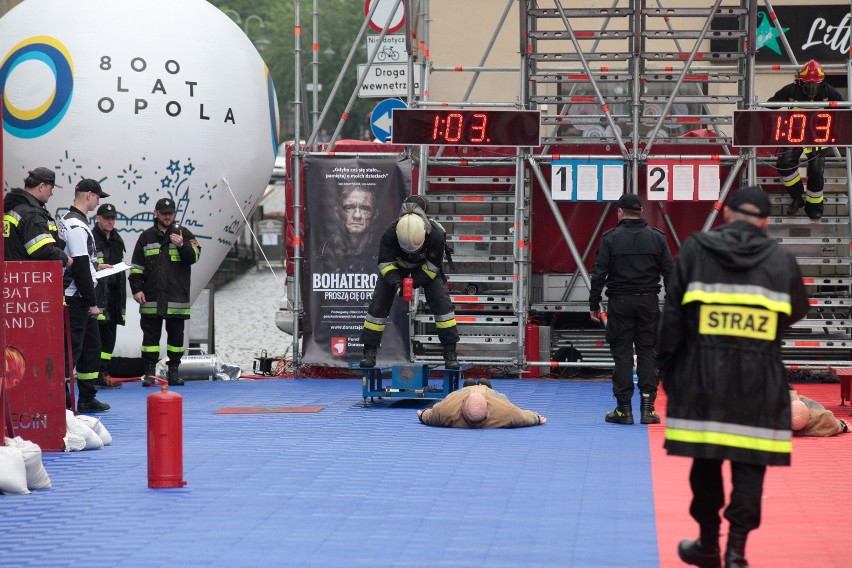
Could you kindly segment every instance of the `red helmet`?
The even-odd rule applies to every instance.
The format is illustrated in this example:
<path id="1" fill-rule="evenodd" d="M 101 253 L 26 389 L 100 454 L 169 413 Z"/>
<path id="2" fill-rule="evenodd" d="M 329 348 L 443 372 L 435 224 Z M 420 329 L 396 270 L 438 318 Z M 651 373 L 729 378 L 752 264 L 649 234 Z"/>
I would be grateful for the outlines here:
<path id="1" fill-rule="evenodd" d="M 826 77 L 822 67 L 819 63 L 812 59 L 802 66 L 797 75 L 797 82 L 801 87 L 807 97 L 811 99 L 815 98 L 821 85 Z"/>
<path id="2" fill-rule="evenodd" d="M 802 66 L 798 73 L 798 80 L 804 83 L 822 83 L 826 77 L 823 68 L 819 63 L 812 59 L 810 60 Z"/>

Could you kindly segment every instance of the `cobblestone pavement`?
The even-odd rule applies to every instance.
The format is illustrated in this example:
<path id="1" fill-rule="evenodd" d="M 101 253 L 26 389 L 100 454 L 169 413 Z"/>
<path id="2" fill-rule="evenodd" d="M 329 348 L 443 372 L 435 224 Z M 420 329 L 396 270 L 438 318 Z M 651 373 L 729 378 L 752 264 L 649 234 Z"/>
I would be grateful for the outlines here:
<path id="1" fill-rule="evenodd" d="M 283 291 L 285 271 L 277 267 L 274 274 L 267 266 L 260 270 L 252 268 L 216 290 L 214 294 L 214 331 L 215 351 L 222 363 L 240 366 L 243 374 L 251 374 L 255 358 L 260 356 L 265 349 L 269 357 L 291 356 L 292 337 L 276 328 L 275 317 Z"/>

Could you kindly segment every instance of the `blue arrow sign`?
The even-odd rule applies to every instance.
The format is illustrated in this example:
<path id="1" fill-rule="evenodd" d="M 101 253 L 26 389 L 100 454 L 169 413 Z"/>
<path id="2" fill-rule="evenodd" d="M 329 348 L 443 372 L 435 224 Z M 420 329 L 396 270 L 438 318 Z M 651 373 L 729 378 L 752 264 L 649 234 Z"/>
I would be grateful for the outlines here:
<path id="1" fill-rule="evenodd" d="M 392 109 L 404 109 L 408 107 L 404 102 L 398 99 L 384 99 L 375 106 L 370 118 L 372 132 L 376 139 L 382 142 L 386 142 L 390 140 L 392 131 Z"/>

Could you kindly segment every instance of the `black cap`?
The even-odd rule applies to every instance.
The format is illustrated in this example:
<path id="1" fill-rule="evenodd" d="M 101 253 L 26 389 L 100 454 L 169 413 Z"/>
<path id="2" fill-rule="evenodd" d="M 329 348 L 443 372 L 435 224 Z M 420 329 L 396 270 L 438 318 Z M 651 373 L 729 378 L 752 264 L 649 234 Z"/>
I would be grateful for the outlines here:
<path id="1" fill-rule="evenodd" d="M 765 218 L 769 216 L 771 207 L 770 201 L 767 194 L 758 186 L 749 186 L 740 189 L 733 193 L 728 200 L 727 205 L 730 209 L 743 214 L 761 218 Z M 758 212 L 747 210 L 740 208 L 745 204 L 749 204 L 755 206 L 758 210 Z"/>
<path id="2" fill-rule="evenodd" d="M 92 179 L 84 179 L 79 182 L 75 188 L 75 192 L 90 192 L 95 194 L 102 198 L 110 197 L 103 191 L 100 185 L 96 180 Z"/>
<path id="3" fill-rule="evenodd" d="M 639 197 L 635 194 L 631 194 L 625 193 L 619 199 L 617 203 L 617 207 L 624 210 L 641 211 L 642 207 L 642 203 Z"/>
<path id="4" fill-rule="evenodd" d="M 117 215 L 115 206 L 111 204 L 102 204 L 97 210 L 96 215 L 106 218 L 116 218 Z"/>
<path id="5" fill-rule="evenodd" d="M 61 186 L 55 184 L 55 173 L 51 170 L 47 168 L 43 167 L 38 167 L 33 170 L 28 172 L 29 176 L 39 182 L 46 183 L 53 185 L 58 188 L 61 188 Z"/>
<path id="6" fill-rule="evenodd" d="M 168 198 L 163 198 L 158 200 L 155 207 L 155 210 L 161 213 L 174 213 L 176 210 L 174 201 Z"/>

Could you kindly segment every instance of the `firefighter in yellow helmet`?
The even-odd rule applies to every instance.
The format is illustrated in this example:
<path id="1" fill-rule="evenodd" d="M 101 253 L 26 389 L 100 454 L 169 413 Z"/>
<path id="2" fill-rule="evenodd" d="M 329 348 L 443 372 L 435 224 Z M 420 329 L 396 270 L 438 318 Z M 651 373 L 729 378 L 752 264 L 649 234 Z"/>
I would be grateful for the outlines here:
<path id="1" fill-rule="evenodd" d="M 810 218 L 816 220 L 821 218 L 823 211 L 823 195 L 824 179 L 823 175 L 826 147 L 803 148 L 793 147 L 780 149 L 776 165 L 783 183 L 792 199 L 787 211 L 787 215 L 795 215 L 802 207 Z M 820 102 L 843 101 L 842 95 L 830 85 L 825 83 L 825 74 L 821 65 L 814 60 L 809 60 L 797 73 L 795 81 L 785 86 L 768 99 L 769 102 Z M 807 162 L 807 173 L 808 183 L 806 189 L 799 173 L 799 159 L 804 152 Z M 795 109 L 795 104 L 790 105 Z"/>
<path id="2" fill-rule="evenodd" d="M 412 196 L 403 204 L 399 218 L 390 224 L 382 236 L 379 247 L 378 261 L 379 275 L 360 337 L 364 345 L 363 357 L 360 363 L 362 367 L 372 367 L 376 365 L 377 352 L 389 313 L 395 297 L 401 295 L 403 278 L 411 277 L 415 288 L 423 288 L 431 312 L 434 316 L 438 337 L 442 345 L 445 367 L 452 369 L 460 368 L 455 347 L 459 340 L 454 311 L 442 267 L 447 235 L 442 227 L 426 215 L 427 202 L 422 197 Z"/>

